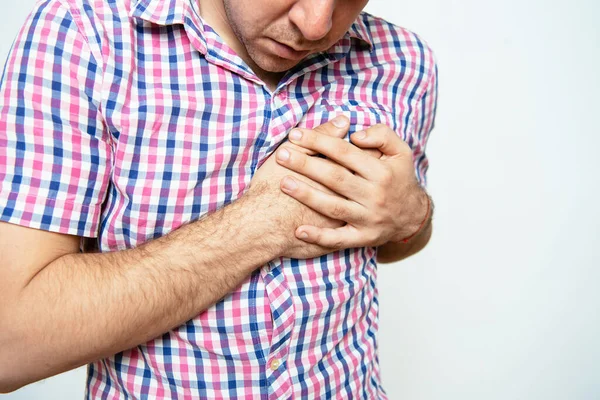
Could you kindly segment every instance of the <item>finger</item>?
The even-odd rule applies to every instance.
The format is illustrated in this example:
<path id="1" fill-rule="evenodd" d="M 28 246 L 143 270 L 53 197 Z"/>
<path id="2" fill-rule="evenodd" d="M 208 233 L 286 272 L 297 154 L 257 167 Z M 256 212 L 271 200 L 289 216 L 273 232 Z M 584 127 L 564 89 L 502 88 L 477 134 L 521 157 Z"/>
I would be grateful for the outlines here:
<path id="1" fill-rule="evenodd" d="M 340 138 L 344 138 L 347 134 L 350 126 L 348 118 L 342 115 L 339 115 L 326 123 L 318 126 L 313 129 L 318 132 L 328 136 Z M 301 151 L 306 154 L 313 155 L 317 154 L 316 152 L 299 146 L 294 145 L 290 143 L 296 150 Z"/>
<path id="2" fill-rule="evenodd" d="M 308 225 L 304 225 L 297 228 L 295 234 L 297 238 L 308 243 L 315 244 L 325 247 L 338 250 L 347 248 L 360 247 L 359 241 L 360 237 L 358 230 L 351 225 L 348 224 L 339 228 L 321 228 Z"/>
<path id="3" fill-rule="evenodd" d="M 348 118 L 343 115 L 340 115 L 327 122 L 312 129 L 325 135 L 338 138 L 344 138 L 347 134 L 350 126 Z"/>
<path id="4" fill-rule="evenodd" d="M 359 131 L 352 134 L 351 139 L 352 143 L 361 148 L 374 148 L 379 150 L 384 155 L 389 156 L 393 156 L 401 154 L 412 154 L 412 151 L 406 142 L 401 139 L 396 132 L 387 126 L 382 124 L 378 124 L 364 131 Z"/>
<path id="5" fill-rule="evenodd" d="M 383 153 L 377 148 L 373 148 L 363 147 L 357 146 L 360 148 L 369 155 L 375 158 L 380 159 L 383 155 Z M 364 133 L 364 131 L 357 131 L 350 136 L 350 138 L 353 144 L 357 145 L 354 135 L 358 134 L 359 133 Z"/>
<path id="6" fill-rule="evenodd" d="M 357 223 L 365 220 L 365 216 L 366 209 L 353 201 L 348 200 L 336 195 L 328 194 L 289 176 L 281 180 L 281 187 L 282 191 L 313 210 L 330 218 L 350 223 Z"/>
<path id="7" fill-rule="evenodd" d="M 296 128 L 290 132 L 289 137 L 291 142 L 300 146 L 317 152 L 345 167 L 353 171 L 367 179 L 371 176 L 375 176 L 380 173 L 383 167 L 379 161 L 370 156 L 354 145 L 342 139 L 332 137 L 322 134 L 317 131 Z"/>
<path id="8" fill-rule="evenodd" d="M 313 181 L 308 178 L 301 175 L 298 175 L 293 177 L 296 180 L 302 182 L 307 185 L 317 190 L 333 195 L 338 195 L 334 191 L 323 185 L 315 181 Z"/>
<path id="9" fill-rule="evenodd" d="M 337 193 L 343 196 L 360 203 L 364 203 L 370 196 L 371 188 L 371 184 L 363 178 L 352 174 L 349 170 L 338 164 L 329 160 L 307 155 L 289 148 L 278 150 L 276 157 L 278 163 L 286 168 L 325 186 Z"/>
<path id="10" fill-rule="evenodd" d="M 363 151 L 364 152 L 370 156 L 377 159 L 381 159 L 382 155 L 382 154 L 379 150 L 375 149 L 362 149 Z"/>

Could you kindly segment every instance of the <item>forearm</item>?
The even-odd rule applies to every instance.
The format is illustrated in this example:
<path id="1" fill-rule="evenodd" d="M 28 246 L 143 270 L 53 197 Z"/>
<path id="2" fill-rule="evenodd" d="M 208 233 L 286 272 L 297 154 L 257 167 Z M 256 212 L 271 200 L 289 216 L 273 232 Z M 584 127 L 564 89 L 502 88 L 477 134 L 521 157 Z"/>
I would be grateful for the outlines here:
<path id="1" fill-rule="evenodd" d="M 258 207 L 251 198 L 244 198 L 201 221 L 187 225 L 162 238 L 150 242 L 135 249 L 105 254 L 74 254 L 61 257 L 44 268 L 25 286 L 11 303 L 3 305 L 2 328 L 0 335 L 0 375 L 4 385 L 13 388 L 71 369 L 149 341 L 194 317 L 236 288 L 255 269 L 277 256 L 279 249 L 274 248 L 275 239 L 268 237 L 269 227 L 256 226 L 257 218 L 247 211 Z"/>

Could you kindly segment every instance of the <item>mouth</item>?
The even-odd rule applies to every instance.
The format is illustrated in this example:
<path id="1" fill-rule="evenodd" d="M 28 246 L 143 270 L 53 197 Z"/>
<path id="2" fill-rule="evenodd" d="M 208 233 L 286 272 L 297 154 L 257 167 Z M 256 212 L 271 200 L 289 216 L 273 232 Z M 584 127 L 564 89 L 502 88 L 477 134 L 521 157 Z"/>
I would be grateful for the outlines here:
<path id="1" fill-rule="evenodd" d="M 280 57 L 285 59 L 297 61 L 302 59 L 310 54 L 310 50 L 298 50 L 292 47 L 274 40 L 273 39 L 269 39 L 271 49 L 273 53 Z"/>

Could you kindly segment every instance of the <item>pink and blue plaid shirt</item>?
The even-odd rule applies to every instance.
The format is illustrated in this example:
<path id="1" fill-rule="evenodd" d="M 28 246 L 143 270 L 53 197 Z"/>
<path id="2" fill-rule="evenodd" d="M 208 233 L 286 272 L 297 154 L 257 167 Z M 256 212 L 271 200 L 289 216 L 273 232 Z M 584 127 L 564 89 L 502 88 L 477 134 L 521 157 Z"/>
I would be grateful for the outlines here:
<path id="1" fill-rule="evenodd" d="M 352 132 L 381 122 L 389 125 L 413 148 L 416 176 L 424 186 L 427 164 L 425 146 L 434 121 L 436 102 L 436 69 L 431 50 L 414 34 L 363 12 L 342 39 L 327 52 L 312 55 L 288 72 L 275 91 L 271 91 L 201 18 L 195 0 L 43 0 L 38 3 L 15 41 L 2 77 L 0 96 L 0 220 L 49 231 L 96 238 L 101 252 L 133 248 L 221 208 L 242 196 L 257 168 L 285 138 L 292 127 L 314 127 L 342 113 L 351 119 Z M 255 272 L 234 292 L 192 320 L 154 340 L 88 366 L 87 398 L 118 399 L 136 398 L 211 399 L 244 398 L 278 399 L 283 398 L 386 398 L 381 383 L 377 351 L 378 314 L 376 248 L 354 248 L 307 260 L 277 258 Z"/>

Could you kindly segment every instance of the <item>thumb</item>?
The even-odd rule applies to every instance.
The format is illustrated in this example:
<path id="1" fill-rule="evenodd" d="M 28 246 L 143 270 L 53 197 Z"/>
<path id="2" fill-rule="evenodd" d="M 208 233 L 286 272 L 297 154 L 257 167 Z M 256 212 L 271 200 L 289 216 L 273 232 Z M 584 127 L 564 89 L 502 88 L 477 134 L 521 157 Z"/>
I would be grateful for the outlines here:
<path id="1" fill-rule="evenodd" d="M 401 155 L 412 155 L 412 151 L 409 145 L 405 142 L 400 137 L 395 131 L 383 124 L 378 124 L 364 131 L 359 131 L 354 133 L 351 138 L 351 142 L 362 149 L 376 149 L 383 154 L 383 159 L 394 156 Z"/>

